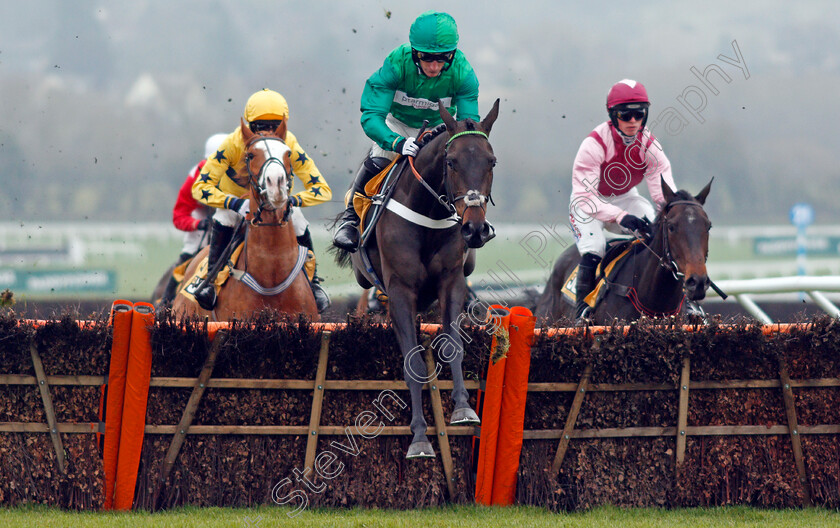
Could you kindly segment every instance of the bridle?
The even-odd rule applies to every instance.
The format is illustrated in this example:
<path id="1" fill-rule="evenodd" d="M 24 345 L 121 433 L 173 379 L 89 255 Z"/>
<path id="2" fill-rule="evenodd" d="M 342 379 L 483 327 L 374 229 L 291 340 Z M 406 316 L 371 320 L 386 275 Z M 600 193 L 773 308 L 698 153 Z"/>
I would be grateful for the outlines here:
<path id="1" fill-rule="evenodd" d="M 489 143 L 489 138 L 486 133 L 478 130 L 468 130 L 453 134 L 447 141 L 444 150 L 444 171 L 443 175 L 444 195 L 438 194 L 424 179 L 420 173 L 416 170 L 413 157 L 409 157 L 409 162 L 412 172 L 416 178 L 424 187 L 447 211 L 451 216 L 454 221 L 463 220 L 458 214 L 455 205 L 459 200 L 464 200 L 466 208 L 475 207 L 480 207 L 486 214 L 486 205 L 488 201 L 495 206 L 491 195 L 485 195 L 476 190 L 472 189 L 461 195 L 455 196 L 452 190 L 451 180 L 449 172 L 448 153 L 449 146 L 455 139 L 468 135 L 478 135 L 482 137 Z"/>
<path id="2" fill-rule="evenodd" d="M 667 204 L 661 214 L 661 227 L 663 242 L 663 253 L 661 256 L 642 239 L 638 240 L 659 260 L 659 265 L 669 271 L 670 271 L 675 280 L 679 281 L 684 279 L 685 274 L 679 270 L 679 266 L 673 256 L 671 249 L 670 239 L 668 235 L 668 212 L 673 206 L 678 205 L 695 206 L 703 210 L 703 205 L 695 201 L 685 200 L 675 200 Z"/>
<path id="3" fill-rule="evenodd" d="M 283 160 L 271 154 L 270 141 L 280 141 L 285 147 L 285 143 L 280 137 L 256 135 L 247 142 L 245 146 L 247 151 L 261 141 L 265 142 L 265 146 L 268 156 L 262 164 L 257 174 L 252 173 L 250 161 L 254 158 L 254 153 L 248 152 L 245 157 L 246 165 L 250 185 L 257 191 L 258 208 L 250 222 L 253 227 L 266 226 L 285 226 L 291 214 L 291 203 L 287 200 L 286 207 L 280 222 L 262 222 L 261 213 L 266 210 L 275 210 L 267 201 L 264 178 L 266 170 L 273 164 L 279 164 L 287 175 L 287 192 L 291 187 L 293 173 L 287 173 Z"/>

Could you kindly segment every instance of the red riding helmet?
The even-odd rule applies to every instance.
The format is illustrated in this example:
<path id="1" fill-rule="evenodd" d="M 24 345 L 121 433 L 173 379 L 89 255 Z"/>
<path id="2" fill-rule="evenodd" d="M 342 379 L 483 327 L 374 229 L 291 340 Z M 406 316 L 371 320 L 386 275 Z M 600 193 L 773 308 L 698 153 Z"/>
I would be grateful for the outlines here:
<path id="1" fill-rule="evenodd" d="M 613 85 L 608 93 L 606 104 L 610 118 L 614 126 L 618 129 L 617 116 L 617 110 L 646 109 L 650 106 L 648 95 L 645 86 L 636 81 L 628 79 L 624 79 Z M 646 115 L 641 126 L 644 127 L 648 116 Z"/>
<path id="2" fill-rule="evenodd" d="M 607 96 L 607 110 L 611 109 L 616 106 L 628 103 L 645 103 L 650 104 L 645 86 L 640 83 L 629 79 L 623 79 L 614 85 L 610 90 Z"/>

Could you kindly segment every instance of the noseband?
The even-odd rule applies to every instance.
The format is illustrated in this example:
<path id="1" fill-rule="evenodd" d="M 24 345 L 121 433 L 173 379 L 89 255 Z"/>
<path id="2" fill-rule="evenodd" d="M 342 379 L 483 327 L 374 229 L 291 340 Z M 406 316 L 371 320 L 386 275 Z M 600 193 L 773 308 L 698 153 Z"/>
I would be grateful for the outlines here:
<path id="1" fill-rule="evenodd" d="M 489 142 L 489 139 L 486 133 L 476 130 L 469 130 L 456 133 L 449 138 L 445 146 L 444 157 L 444 167 L 443 180 L 445 195 L 439 195 L 423 178 L 416 169 L 413 162 L 413 158 L 409 158 L 412 171 L 414 175 L 426 189 L 447 211 L 455 222 L 463 219 L 458 215 L 455 205 L 459 200 L 464 200 L 466 208 L 475 207 L 479 207 L 486 211 L 486 203 L 489 202 L 495 205 L 491 196 L 482 194 L 477 190 L 468 190 L 465 194 L 454 196 L 451 187 L 451 180 L 449 176 L 449 166 L 446 160 L 450 144 L 457 138 L 467 135 L 479 135 Z"/>
<path id="2" fill-rule="evenodd" d="M 257 195 L 259 202 L 258 208 L 250 223 L 254 226 L 282 226 L 286 224 L 291 213 L 291 206 L 287 199 L 286 207 L 280 223 L 275 222 L 271 223 L 261 221 L 261 213 L 265 210 L 274 210 L 274 207 L 267 203 L 267 192 L 264 188 L 265 183 L 263 180 L 267 169 L 273 164 L 279 164 L 282 168 L 283 172 L 287 174 L 287 193 L 291 187 L 291 178 L 293 174 L 286 173 L 286 169 L 282 159 L 276 157 L 271 154 L 270 141 L 279 141 L 285 145 L 282 139 L 275 137 L 259 136 L 255 136 L 246 144 L 246 149 L 250 149 L 260 141 L 266 142 L 265 146 L 268 156 L 262 164 L 257 174 L 252 173 L 250 161 L 255 157 L 250 151 L 246 155 L 246 166 L 250 185 L 257 190 Z"/>
<path id="3" fill-rule="evenodd" d="M 688 200 L 677 200 L 668 203 L 662 213 L 661 222 L 662 226 L 661 228 L 663 235 L 663 255 L 658 255 L 652 248 L 642 241 L 646 248 L 652 252 L 659 260 L 659 265 L 663 267 L 672 273 L 674 279 L 678 281 L 684 279 L 685 274 L 679 270 L 679 267 L 674 258 L 671 250 L 670 239 L 668 232 L 668 221 L 667 214 L 671 207 L 678 205 L 695 206 L 704 209 L 701 203 Z"/>

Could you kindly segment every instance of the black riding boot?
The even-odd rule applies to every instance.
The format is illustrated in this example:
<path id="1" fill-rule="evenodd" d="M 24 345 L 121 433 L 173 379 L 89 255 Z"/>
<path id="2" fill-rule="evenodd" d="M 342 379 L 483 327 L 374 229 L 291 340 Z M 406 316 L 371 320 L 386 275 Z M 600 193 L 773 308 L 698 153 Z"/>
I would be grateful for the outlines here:
<path id="1" fill-rule="evenodd" d="M 206 310 L 212 310 L 216 303 L 216 294 L 214 284 L 217 271 L 213 272 L 214 267 L 221 257 L 230 241 L 233 235 L 234 227 L 224 226 L 215 220 L 211 222 L 210 245 L 208 260 L 208 273 L 206 278 L 196 289 L 194 296 L 200 307 Z"/>
<path id="2" fill-rule="evenodd" d="M 582 256 L 578 270 L 576 284 L 576 307 L 575 318 L 576 324 L 584 323 L 589 319 L 590 306 L 585 302 L 585 298 L 591 293 L 595 286 L 596 269 L 601 260 L 600 256 L 591 253 L 587 253 Z"/>
<path id="3" fill-rule="evenodd" d="M 171 274 L 167 283 L 167 284 L 160 300 L 160 305 L 164 307 L 170 306 L 175 297 L 177 288 L 179 283 Z M 194 255 L 186 252 L 180 254 L 176 263 L 175 264 L 175 268 L 187 260 L 191 258 Z"/>
<path id="4" fill-rule="evenodd" d="M 317 275 L 317 265 L 314 256 L 314 246 L 309 228 L 307 228 L 304 234 L 297 237 L 297 243 L 312 252 L 313 267 L 313 275 L 310 284 L 313 294 L 315 298 L 318 311 L 320 313 L 324 312 L 330 306 L 331 301 L 326 291 L 319 285 L 324 280 Z"/>
<path id="5" fill-rule="evenodd" d="M 391 161 L 386 158 L 367 158 L 359 169 L 355 177 L 349 202 L 339 222 L 339 227 L 334 236 L 333 241 L 333 245 L 352 253 L 356 252 L 358 247 L 360 237 L 358 228 L 360 219 L 356 213 L 353 204 L 353 196 L 357 193 L 365 195 L 364 186 Z"/>

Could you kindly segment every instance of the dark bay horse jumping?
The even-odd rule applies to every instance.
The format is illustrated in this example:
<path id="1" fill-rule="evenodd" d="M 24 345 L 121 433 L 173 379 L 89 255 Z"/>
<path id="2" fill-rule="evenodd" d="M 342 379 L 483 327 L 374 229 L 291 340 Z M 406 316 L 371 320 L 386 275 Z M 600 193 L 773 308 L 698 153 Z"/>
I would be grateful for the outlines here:
<path id="1" fill-rule="evenodd" d="M 298 245 L 290 215 L 289 188 L 291 171 L 290 148 L 281 140 L 283 124 L 273 133 L 263 134 L 253 133 L 243 120 L 240 127 L 246 149 L 246 174 L 236 175 L 237 184 L 249 187 L 250 211 L 244 248 L 237 262 L 236 269 L 221 288 L 215 308 L 212 313 L 202 309 L 193 301 L 180 294 L 180 290 L 190 284 L 199 264 L 208 251 L 207 247 L 198 253 L 186 270 L 185 278 L 172 305 L 172 310 L 179 315 L 201 314 L 208 315 L 214 320 L 225 321 L 235 317 L 246 317 L 267 308 L 286 313 L 303 313 L 315 321 L 320 319 L 306 273 L 302 269 L 307 250 Z"/>
<path id="2" fill-rule="evenodd" d="M 427 309 L 435 299 L 439 301 L 442 319 L 442 332 L 431 345 L 446 342 L 445 350 L 438 350 L 438 357 L 450 365 L 454 387 L 452 393 L 454 408 L 450 424 L 477 424 L 480 420 L 469 404 L 462 373 L 463 346 L 456 320 L 463 310 L 467 287 L 464 270 L 466 249 L 481 247 L 494 236 L 493 227 L 484 219 L 496 161 L 488 136 L 498 115 L 499 100 L 496 100 L 491 110 L 480 123 L 468 119 L 457 123 L 441 103 L 439 111 L 447 130 L 433 138 L 422 148 L 414 161 L 416 176 L 405 163 L 392 196 L 374 229 L 374 234 L 361 249 L 352 255 L 337 248 L 339 263 L 345 265 L 351 260 L 359 283 L 364 289 L 376 285 L 388 294 L 389 315 L 404 361 L 404 377 L 410 392 L 412 417 L 410 426 L 413 436 L 406 458 L 434 457 L 434 451 L 426 435 L 427 424 L 423 416 L 422 385 L 437 373 L 427 377 L 424 355 L 418 341 L 415 324 L 418 311 Z"/>
<path id="3" fill-rule="evenodd" d="M 644 316 L 653 317 L 675 315 L 685 306 L 685 300 L 695 301 L 702 300 L 711 283 L 706 270 L 709 231 L 712 226 L 703 207 L 711 186 L 711 180 L 696 197 L 683 190 L 675 192 L 662 180 L 665 204 L 652 225 L 652 237 L 644 245 L 640 244 L 626 258 L 618 272 L 609 280 L 607 292 L 589 317 L 597 324 L 616 319 L 628 321 Z M 562 317 L 574 318 L 575 305 L 564 300 L 561 290 L 581 258 L 576 246 L 571 246 L 557 259 L 544 291 L 538 302 L 535 314 L 538 319 L 546 318 L 550 321 L 556 321 Z"/>

